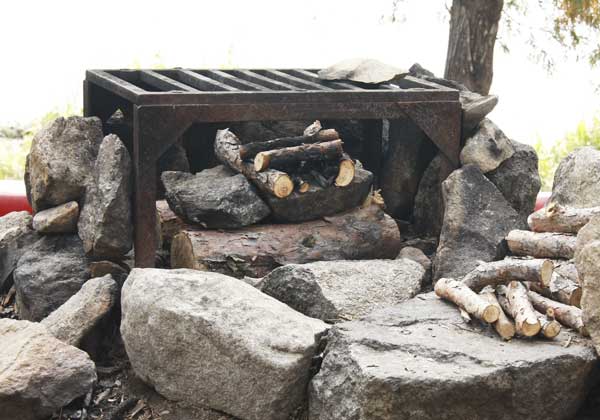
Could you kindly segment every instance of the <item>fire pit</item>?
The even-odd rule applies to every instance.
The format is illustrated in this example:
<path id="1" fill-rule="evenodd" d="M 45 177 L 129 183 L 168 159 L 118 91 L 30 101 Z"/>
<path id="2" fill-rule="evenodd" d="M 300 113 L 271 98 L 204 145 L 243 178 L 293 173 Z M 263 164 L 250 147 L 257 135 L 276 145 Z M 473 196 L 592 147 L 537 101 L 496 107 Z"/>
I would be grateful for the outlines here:
<path id="1" fill-rule="evenodd" d="M 104 123 L 118 109 L 133 120 L 132 153 L 134 162 L 135 264 L 139 267 L 154 267 L 156 240 L 156 163 L 160 156 L 194 123 L 274 120 L 327 119 L 367 119 L 373 141 L 364 160 L 365 167 L 377 173 L 381 163 L 381 119 L 411 118 L 452 163 L 458 166 L 461 136 L 461 110 L 458 91 L 437 84 L 408 76 L 395 84 L 363 85 L 355 83 L 321 81 L 317 75 L 317 70 L 200 70 L 171 69 L 167 70 L 88 70 L 84 83 L 84 116 L 98 116 Z"/>

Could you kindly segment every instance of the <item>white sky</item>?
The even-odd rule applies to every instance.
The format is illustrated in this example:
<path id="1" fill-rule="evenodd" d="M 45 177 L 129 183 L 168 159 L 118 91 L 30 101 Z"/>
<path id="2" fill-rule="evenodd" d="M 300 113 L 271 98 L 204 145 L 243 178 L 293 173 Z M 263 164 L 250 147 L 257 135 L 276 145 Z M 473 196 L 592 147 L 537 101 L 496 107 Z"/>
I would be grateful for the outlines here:
<path id="1" fill-rule="evenodd" d="M 392 0 L 321 0 L 285 1 L 281 0 L 159 1 L 104 0 L 95 2 L 58 0 L 46 1 L 20 0 L 0 2 L 0 125 L 19 123 L 24 124 L 54 109 L 64 109 L 68 103 L 80 107 L 82 79 L 86 68 L 152 67 L 156 66 L 201 68 L 208 67 L 324 67 L 346 57 L 373 57 L 403 68 L 417 62 L 442 76 L 447 47 L 448 15 L 444 0 L 408 0 L 399 3 L 398 20 L 391 22 Z M 533 144 L 538 136 L 549 142 L 560 138 L 582 119 L 589 120 L 600 111 L 600 96 L 593 89 L 600 84 L 599 69 L 590 69 L 586 62 L 563 61 L 552 76 L 527 58 L 531 50 L 518 35 L 509 41 L 510 55 L 496 48 L 493 93 L 500 95 L 500 103 L 491 116 L 511 138 Z"/>

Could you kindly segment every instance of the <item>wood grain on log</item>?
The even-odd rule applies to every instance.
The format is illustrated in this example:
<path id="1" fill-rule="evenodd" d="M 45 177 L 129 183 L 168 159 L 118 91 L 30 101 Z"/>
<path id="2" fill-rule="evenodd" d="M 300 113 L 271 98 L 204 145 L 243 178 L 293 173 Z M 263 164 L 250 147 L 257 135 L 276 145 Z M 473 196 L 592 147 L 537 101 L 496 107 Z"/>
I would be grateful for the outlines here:
<path id="1" fill-rule="evenodd" d="M 496 296 L 494 292 L 489 290 L 485 290 L 480 293 L 480 296 L 486 300 L 489 303 L 497 307 L 499 311 L 499 316 L 497 321 L 493 323 L 494 328 L 499 335 L 505 340 L 509 340 L 514 337 L 516 330 L 515 325 L 513 321 L 507 317 Z"/>
<path id="2" fill-rule="evenodd" d="M 509 249 L 514 255 L 529 256 L 537 258 L 556 258 L 569 259 L 573 258 L 576 244 L 576 237 L 572 235 L 557 233 L 533 232 L 521 230 L 512 230 L 506 238 Z"/>
<path id="3" fill-rule="evenodd" d="M 560 333 L 561 329 L 560 323 L 541 313 L 537 311 L 535 311 L 541 326 L 540 334 L 547 338 L 551 339 L 556 337 Z"/>
<path id="4" fill-rule="evenodd" d="M 600 214 L 600 207 L 584 208 L 574 208 L 562 206 L 558 204 L 552 203 L 547 207 L 539 210 L 531 214 L 528 218 L 528 224 L 531 230 L 535 232 L 547 232 L 570 233 L 575 234 L 595 216 Z"/>
<path id="5" fill-rule="evenodd" d="M 524 259 L 508 258 L 503 260 L 485 263 L 480 264 L 477 268 L 466 275 L 462 280 L 465 285 L 478 292 L 487 286 L 495 286 L 499 284 L 505 284 L 514 280 L 537 282 L 543 285 L 548 285 L 551 279 L 554 267 L 552 261 L 545 259 Z"/>
<path id="6" fill-rule="evenodd" d="M 378 206 L 370 206 L 314 221 L 297 224 L 264 225 L 226 231 L 204 230 L 184 230 L 174 238 L 171 249 L 171 263 L 173 268 L 190 268 L 215 271 L 239 277 L 243 276 L 262 277 L 278 266 L 293 263 L 304 263 L 323 260 L 392 259 L 398 254 L 400 247 L 400 233 L 395 221 L 384 213 Z"/>
<path id="7" fill-rule="evenodd" d="M 269 168 L 282 169 L 292 167 L 302 161 L 326 161 L 340 159 L 343 153 L 342 141 L 338 139 L 333 141 L 310 144 L 303 144 L 298 146 L 288 147 L 265 151 L 256 154 L 254 161 L 254 168 L 258 173 Z"/>
<path id="8" fill-rule="evenodd" d="M 459 281 L 448 278 L 442 278 L 437 281 L 434 287 L 435 292 L 438 296 L 451 302 L 463 309 L 468 313 L 485 322 L 489 323 L 493 323 L 497 321 L 500 315 L 499 308 L 490 303 Z"/>
<path id="9" fill-rule="evenodd" d="M 292 147 L 315 143 L 331 141 L 339 139 L 339 133 L 334 129 L 328 129 L 322 130 L 313 135 L 308 135 L 285 137 L 259 142 L 248 143 L 241 146 L 239 151 L 241 159 L 246 160 L 250 159 L 262 152 L 283 148 Z"/>
<path id="10" fill-rule="evenodd" d="M 529 290 L 528 294 L 529 298 L 534 307 L 540 312 L 545 313 L 550 309 L 552 310 L 556 319 L 563 325 L 574 329 L 584 336 L 589 336 L 588 332 L 584 325 L 582 314 L 582 310 L 576 307 L 564 304 L 547 298 L 534 291 Z"/>
<path id="11" fill-rule="evenodd" d="M 506 297 L 508 304 L 507 310 L 515 321 L 516 331 L 521 335 L 528 337 L 538 334 L 541 328 L 540 324 L 534 309 L 527 295 L 528 291 L 524 285 L 517 281 L 513 281 L 507 286 L 501 285 L 496 288 L 498 295 Z"/>
<path id="12" fill-rule="evenodd" d="M 552 275 L 550 282 L 546 287 L 540 284 L 532 283 L 527 284 L 529 289 L 541 294 L 544 296 L 565 304 L 581 308 L 582 290 L 581 286 L 569 278 L 564 276 L 556 270 Z"/>
<path id="13" fill-rule="evenodd" d="M 232 169 L 243 174 L 262 191 L 280 198 L 286 197 L 292 193 L 294 185 L 292 180 L 289 175 L 284 172 L 272 169 L 261 172 L 256 172 L 252 164 L 243 161 L 240 157 L 239 151 L 241 144 L 236 135 L 226 129 L 217 131 L 214 147 L 216 157 L 224 164 L 228 166 Z"/>
<path id="14" fill-rule="evenodd" d="M 348 185 L 353 181 L 355 174 L 355 162 L 345 152 L 340 159 L 339 163 L 339 167 L 338 174 L 335 180 L 335 186 L 340 187 L 344 187 Z"/>

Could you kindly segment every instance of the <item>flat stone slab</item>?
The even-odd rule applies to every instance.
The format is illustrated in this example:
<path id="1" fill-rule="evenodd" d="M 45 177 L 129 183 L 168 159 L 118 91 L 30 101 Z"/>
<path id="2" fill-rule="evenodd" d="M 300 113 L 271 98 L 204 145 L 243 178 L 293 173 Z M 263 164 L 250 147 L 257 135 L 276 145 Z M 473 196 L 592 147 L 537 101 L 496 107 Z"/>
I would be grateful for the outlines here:
<path id="1" fill-rule="evenodd" d="M 540 339 L 515 339 L 505 343 L 490 329 L 464 323 L 456 307 L 429 293 L 374 313 L 361 320 L 337 324 L 331 331 L 321 370 L 312 380 L 309 394 L 310 420 L 341 419 L 353 420 L 372 419 L 450 420 L 465 419 L 510 420 L 555 420 L 572 418 L 585 396 L 586 386 L 596 362 L 596 355 L 588 340 L 574 334 L 568 347 L 561 345 L 572 333 L 564 332 L 552 341 Z"/>

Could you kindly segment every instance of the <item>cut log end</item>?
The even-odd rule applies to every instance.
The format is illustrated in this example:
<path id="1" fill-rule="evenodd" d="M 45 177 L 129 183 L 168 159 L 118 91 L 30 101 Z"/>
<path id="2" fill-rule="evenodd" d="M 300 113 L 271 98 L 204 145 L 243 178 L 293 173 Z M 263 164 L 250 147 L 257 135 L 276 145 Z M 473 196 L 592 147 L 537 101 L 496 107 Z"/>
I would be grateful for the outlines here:
<path id="1" fill-rule="evenodd" d="M 301 193 L 306 193 L 310 188 L 310 184 L 307 182 L 303 182 L 299 185 L 298 190 Z"/>
<path id="2" fill-rule="evenodd" d="M 500 309 L 493 305 L 489 305 L 483 310 L 482 317 L 485 322 L 489 323 L 493 323 L 497 321 L 500 315 Z"/>
<path id="3" fill-rule="evenodd" d="M 521 325 L 521 334 L 527 337 L 531 337 L 536 335 L 540 332 L 541 326 L 539 320 L 536 318 L 532 317 L 530 318 L 524 319 Z"/>
<path id="4" fill-rule="evenodd" d="M 265 152 L 261 152 L 256 155 L 254 159 L 254 169 L 258 172 L 260 172 L 268 168 L 270 162 L 269 155 L 264 153 Z"/>
<path id="5" fill-rule="evenodd" d="M 286 174 L 281 174 L 283 175 L 278 176 L 274 183 L 273 188 L 273 192 L 276 197 L 280 198 L 284 198 L 288 196 L 293 192 L 294 186 L 292 179 Z"/>
<path id="6" fill-rule="evenodd" d="M 338 175 L 335 180 L 335 185 L 339 187 L 345 187 L 352 183 L 355 176 L 355 166 L 354 162 L 350 159 L 345 159 L 340 162 Z"/>
<path id="7" fill-rule="evenodd" d="M 187 268 L 200 269 L 196 259 L 194 257 L 193 246 L 188 236 L 180 233 L 173 238 L 171 248 L 171 264 L 172 268 Z"/>
<path id="8" fill-rule="evenodd" d="M 551 284 L 550 283 L 554 270 L 554 263 L 550 260 L 545 260 L 542 265 L 541 272 L 541 282 L 543 286 L 547 287 Z"/>
<path id="9" fill-rule="evenodd" d="M 568 304 L 572 306 L 574 306 L 578 308 L 581 308 L 582 293 L 583 288 L 577 288 L 572 291 L 570 295 Z"/>
<path id="10" fill-rule="evenodd" d="M 544 325 L 541 330 L 542 335 L 547 338 L 552 339 L 556 337 L 560 333 L 561 329 L 561 324 L 554 320 L 551 320 L 544 324 Z"/>

